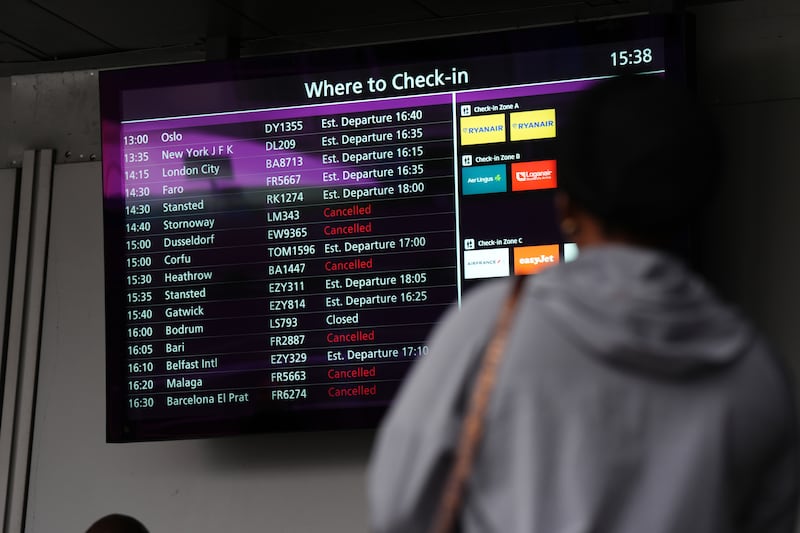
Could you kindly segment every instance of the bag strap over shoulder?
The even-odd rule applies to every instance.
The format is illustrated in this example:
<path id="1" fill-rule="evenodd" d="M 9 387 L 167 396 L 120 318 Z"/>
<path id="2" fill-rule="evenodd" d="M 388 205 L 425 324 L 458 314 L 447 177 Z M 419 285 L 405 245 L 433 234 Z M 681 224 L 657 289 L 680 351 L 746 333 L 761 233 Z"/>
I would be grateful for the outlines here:
<path id="1" fill-rule="evenodd" d="M 512 290 L 505 300 L 492 336 L 485 349 L 471 393 L 467 412 L 463 420 L 455 454 L 455 458 L 444 488 L 437 513 L 434 517 L 431 533 L 449 533 L 453 531 L 463 498 L 464 490 L 483 431 L 485 414 L 495 381 L 515 312 L 517 303 L 525 276 L 516 276 L 513 281 Z"/>

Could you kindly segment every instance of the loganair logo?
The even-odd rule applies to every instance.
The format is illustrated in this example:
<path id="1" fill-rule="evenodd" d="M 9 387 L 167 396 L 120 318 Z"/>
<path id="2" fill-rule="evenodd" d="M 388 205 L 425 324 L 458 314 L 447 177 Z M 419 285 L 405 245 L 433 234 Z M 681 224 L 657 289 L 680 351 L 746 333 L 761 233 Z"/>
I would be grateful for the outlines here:
<path id="1" fill-rule="evenodd" d="M 542 161 L 533 161 L 516 163 L 512 163 L 511 170 L 513 177 L 512 186 L 512 190 L 517 191 L 555 188 L 557 184 L 556 160 L 544 160 Z"/>
<path id="2" fill-rule="evenodd" d="M 510 113 L 510 136 L 511 140 L 539 139 L 556 137 L 556 120 L 555 109 L 540 110 Z"/>
<path id="3" fill-rule="evenodd" d="M 482 115 L 464 117 L 460 117 L 461 145 L 467 145 L 484 144 L 502 142 L 506 142 L 506 135 L 505 114 L 501 113 L 500 114 Z"/>
<path id="4" fill-rule="evenodd" d="M 518 171 L 515 173 L 517 181 L 524 182 L 533 181 L 548 180 L 552 178 L 553 172 L 552 170 L 546 170 L 542 171 Z"/>
<path id="5" fill-rule="evenodd" d="M 507 168 L 505 164 L 499 165 L 483 165 L 467 167 L 462 167 L 462 195 L 468 195 L 507 192 Z"/>

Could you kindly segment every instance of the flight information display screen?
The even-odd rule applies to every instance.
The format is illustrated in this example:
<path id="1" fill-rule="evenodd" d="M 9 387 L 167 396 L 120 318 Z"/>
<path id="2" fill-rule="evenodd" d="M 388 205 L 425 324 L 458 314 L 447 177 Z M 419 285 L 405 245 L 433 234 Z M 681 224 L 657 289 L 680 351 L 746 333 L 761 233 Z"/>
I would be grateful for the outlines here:
<path id="1" fill-rule="evenodd" d="M 488 278 L 530 274 L 576 256 L 575 245 L 561 240 L 553 204 L 559 169 L 558 138 L 570 124 L 569 105 L 576 93 L 607 77 L 626 72 L 684 77 L 686 72 L 685 20 L 648 16 L 411 42 L 260 57 L 233 61 L 182 64 L 101 72 L 107 357 L 107 440 L 115 442 L 194 438 L 257 432 L 375 427 L 412 363 L 427 354 L 426 338 L 442 313 L 475 284 Z"/>

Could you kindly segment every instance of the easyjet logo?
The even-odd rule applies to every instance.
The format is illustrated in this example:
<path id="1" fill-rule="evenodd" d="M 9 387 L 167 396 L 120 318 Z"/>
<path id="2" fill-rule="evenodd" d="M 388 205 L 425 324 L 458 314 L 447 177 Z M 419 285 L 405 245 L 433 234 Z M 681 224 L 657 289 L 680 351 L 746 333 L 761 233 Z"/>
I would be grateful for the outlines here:
<path id="1" fill-rule="evenodd" d="M 513 248 L 514 262 L 514 273 L 518 275 L 536 274 L 544 269 L 560 262 L 560 253 L 558 244 L 546 245 L 519 247 Z"/>

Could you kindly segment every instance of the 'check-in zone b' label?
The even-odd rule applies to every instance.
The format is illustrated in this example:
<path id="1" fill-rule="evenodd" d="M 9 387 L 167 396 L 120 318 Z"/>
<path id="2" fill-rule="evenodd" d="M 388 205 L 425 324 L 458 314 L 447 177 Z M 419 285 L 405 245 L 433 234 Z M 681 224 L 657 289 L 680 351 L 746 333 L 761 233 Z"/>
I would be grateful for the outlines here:
<path id="1" fill-rule="evenodd" d="M 507 169 L 505 164 L 499 165 L 487 165 L 468 167 L 462 168 L 462 195 L 468 195 L 507 192 Z"/>
<path id="2" fill-rule="evenodd" d="M 536 161 L 516 163 L 512 163 L 511 167 L 512 183 L 512 191 L 518 191 L 557 188 L 556 160 L 545 160 L 543 161 Z"/>

